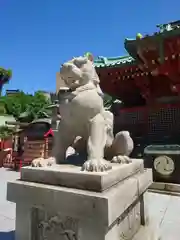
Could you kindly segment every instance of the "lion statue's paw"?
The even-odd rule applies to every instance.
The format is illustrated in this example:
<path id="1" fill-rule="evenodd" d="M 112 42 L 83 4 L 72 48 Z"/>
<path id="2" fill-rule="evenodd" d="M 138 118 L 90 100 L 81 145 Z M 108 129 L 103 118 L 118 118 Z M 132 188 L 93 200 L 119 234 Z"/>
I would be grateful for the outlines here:
<path id="1" fill-rule="evenodd" d="M 41 158 L 37 158 L 32 161 L 31 166 L 34 167 L 43 167 L 52 166 L 56 162 L 54 157 L 51 157 L 47 159 Z"/>
<path id="2" fill-rule="evenodd" d="M 112 160 L 110 161 L 113 163 L 128 164 L 132 162 L 132 159 L 127 156 L 119 155 L 118 156 L 114 156 Z"/>
<path id="3" fill-rule="evenodd" d="M 88 160 L 83 164 L 82 169 L 82 171 L 95 172 L 102 172 L 107 171 L 111 169 L 112 169 L 112 167 L 110 163 L 110 162 L 107 161 L 103 159 L 99 160 L 95 159 L 90 159 L 92 160 Z"/>

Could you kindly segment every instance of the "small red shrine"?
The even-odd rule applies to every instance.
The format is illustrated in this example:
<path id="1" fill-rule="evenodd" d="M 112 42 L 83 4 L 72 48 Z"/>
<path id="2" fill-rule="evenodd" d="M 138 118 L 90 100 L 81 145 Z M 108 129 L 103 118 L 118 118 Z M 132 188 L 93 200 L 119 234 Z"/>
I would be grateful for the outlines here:
<path id="1" fill-rule="evenodd" d="M 129 55 L 121 57 L 99 57 L 93 61 L 101 81 L 101 86 L 102 90 L 110 95 L 120 99 L 123 103 L 120 111 L 120 115 L 116 122 L 118 126 L 118 130 L 122 129 L 130 131 L 134 138 L 144 138 L 142 140 L 150 143 L 155 142 L 168 142 L 175 143 L 180 142 L 180 21 L 172 22 L 171 23 L 158 25 L 158 31 L 151 35 L 142 36 L 139 32 L 135 39 L 125 39 L 124 46 Z"/>

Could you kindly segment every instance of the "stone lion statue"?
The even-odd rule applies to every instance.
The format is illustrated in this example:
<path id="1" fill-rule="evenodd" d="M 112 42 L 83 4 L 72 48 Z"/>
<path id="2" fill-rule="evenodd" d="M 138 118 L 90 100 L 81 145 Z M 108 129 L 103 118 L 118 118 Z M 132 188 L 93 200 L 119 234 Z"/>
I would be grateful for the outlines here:
<path id="1" fill-rule="evenodd" d="M 63 64 L 60 71 L 61 77 L 69 88 L 64 97 L 64 101 L 60 101 L 60 110 L 61 120 L 59 124 L 58 131 L 55 137 L 55 143 L 53 151 L 53 157 L 46 159 L 34 159 L 31 166 L 40 166 L 51 165 L 54 163 L 59 164 L 63 163 L 66 157 L 66 152 L 68 147 L 71 146 L 77 151 L 86 150 L 87 154 L 87 159 L 83 165 L 81 170 L 90 171 L 105 171 L 111 169 L 113 165 L 109 162 L 122 163 L 128 163 L 132 160 L 128 157 L 133 149 L 133 143 L 132 139 L 127 131 L 118 132 L 114 138 L 113 131 L 113 114 L 105 109 L 103 105 L 103 94 L 99 85 L 100 81 L 92 62 L 86 57 L 77 57 Z"/>

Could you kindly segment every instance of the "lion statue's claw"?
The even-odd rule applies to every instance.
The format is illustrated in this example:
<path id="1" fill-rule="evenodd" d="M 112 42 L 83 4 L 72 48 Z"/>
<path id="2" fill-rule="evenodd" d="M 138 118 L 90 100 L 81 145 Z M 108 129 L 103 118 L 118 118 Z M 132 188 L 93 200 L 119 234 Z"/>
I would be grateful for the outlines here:
<path id="1" fill-rule="evenodd" d="M 31 166 L 34 167 L 43 167 L 52 166 L 56 162 L 54 157 L 51 157 L 47 159 L 41 158 L 37 158 L 32 161 Z"/>
<path id="2" fill-rule="evenodd" d="M 107 171 L 111 169 L 112 169 L 112 167 L 110 163 L 110 162 L 107 161 L 103 159 L 100 160 L 94 159 L 90 160 L 89 160 L 84 163 L 82 167 L 82 171 L 97 172 L 102 172 Z"/>
<path id="3" fill-rule="evenodd" d="M 132 162 L 132 159 L 127 156 L 119 155 L 118 156 L 114 156 L 112 160 L 110 161 L 113 163 L 128 164 Z"/>

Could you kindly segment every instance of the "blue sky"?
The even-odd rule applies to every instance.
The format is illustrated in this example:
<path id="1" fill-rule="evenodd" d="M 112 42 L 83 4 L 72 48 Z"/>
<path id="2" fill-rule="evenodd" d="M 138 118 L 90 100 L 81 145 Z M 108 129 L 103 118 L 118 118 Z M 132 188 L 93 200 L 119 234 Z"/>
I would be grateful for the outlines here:
<path id="1" fill-rule="evenodd" d="M 180 0 L 174 0 L 169 1 L 161 0 L 90 0 L 18 0 L 0 0 L 0 66 L 13 69 L 13 76 L 10 84 L 5 87 L 5 89 L 21 89 L 27 92 L 32 92 L 40 89 L 50 91 L 55 91 L 55 80 L 56 72 L 59 71 L 60 64 L 72 57 L 84 54 L 86 51 L 90 51 L 96 56 L 117 56 L 125 54 L 123 43 L 125 37 L 134 37 L 138 31 L 143 34 L 155 32 L 157 24 L 176 20 L 180 20 Z"/>

